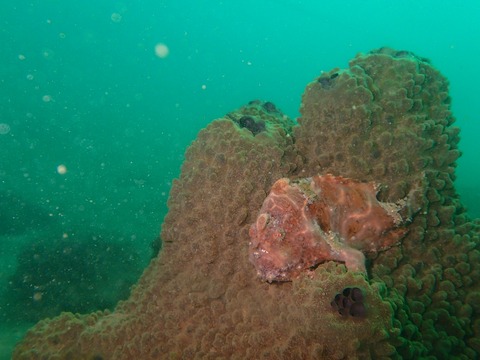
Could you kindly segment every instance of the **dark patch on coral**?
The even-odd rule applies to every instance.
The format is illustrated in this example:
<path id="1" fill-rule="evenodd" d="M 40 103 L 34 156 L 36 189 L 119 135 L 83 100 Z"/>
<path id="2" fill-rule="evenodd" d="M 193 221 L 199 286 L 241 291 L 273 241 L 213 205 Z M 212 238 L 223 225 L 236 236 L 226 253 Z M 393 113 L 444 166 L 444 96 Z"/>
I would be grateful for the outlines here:
<path id="1" fill-rule="evenodd" d="M 281 111 L 276 105 L 268 101 L 265 102 L 257 99 L 251 101 L 246 105 L 225 115 L 225 117 L 231 120 L 239 126 L 239 127 L 248 129 L 254 136 L 262 132 L 271 130 L 270 125 L 275 126 L 280 123 L 289 133 L 291 129 L 291 120 L 285 115 Z"/>
<path id="2" fill-rule="evenodd" d="M 385 54 L 397 59 L 408 58 L 413 59 L 411 60 L 416 60 L 427 63 L 431 63 L 432 62 L 428 59 L 423 57 L 418 56 L 412 52 L 411 51 L 401 50 L 397 50 L 387 47 L 382 47 L 382 48 L 374 50 L 369 52 L 369 54 Z"/>
<path id="3" fill-rule="evenodd" d="M 238 124 L 241 128 L 245 128 L 251 131 L 253 135 L 256 135 L 266 129 L 264 120 L 260 120 L 256 121 L 253 117 L 249 116 L 243 116 L 238 120 Z"/>
<path id="4" fill-rule="evenodd" d="M 160 236 L 157 236 L 152 242 L 150 245 L 152 252 L 151 258 L 155 258 L 158 254 L 162 248 L 162 241 Z"/>
<path id="5" fill-rule="evenodd" d="M 335 82 L 335 79 L 340 75 L 337 73 L 333 73 L 332 75 L 328 76 L 323 76 L 318 79 L 318 81 L 322 87 L 322 88 L 327 89 L 329 89 L 334 86 Z"/>
<path id="6" fill-rule="evenodd" d="M 370 154 L 373 159 L 377 159 L 381 157 L 381 152 L 377 143 L 371 143 L 370 148 Z"/>
<path id="7" fill-rule="evenodd" d="M 340 293 L 336 294 L 336 295 L 331 303 L 332 308 L 336 311 L 341 315 L 346 317 L 350 316 L 353 317 L 357 317 L 361 318 L 366 316 L 366 309 L 364 303 L 363 304 L 364 296 L 362 291 L 360 288 L 356 287 L 351 288 L 347 287 Z"/>
<path id="8" fill-rule="evenodd" d="M 413 53 L 409 51 L 402 50 L 400 51 L 395 52 L 394 57 L 399 58 L 407 58 L 414 57 L 414 55 Z"/>
<path id="9" fill-rule="evenodd" d="M 275 105 L 271 102 L 267 101 L 262 105 L 263 109 L 264 109 L 268 112 L 277 112 L 277 109 Z"/>
<path id="10" fill-rule="evenodd" d="M 363 303 L 356 302 L 352 304 L 349 311 L 349 315 L 353 317 L 365 317 L 366 313 L 366 311 L 365 307 Z"/>

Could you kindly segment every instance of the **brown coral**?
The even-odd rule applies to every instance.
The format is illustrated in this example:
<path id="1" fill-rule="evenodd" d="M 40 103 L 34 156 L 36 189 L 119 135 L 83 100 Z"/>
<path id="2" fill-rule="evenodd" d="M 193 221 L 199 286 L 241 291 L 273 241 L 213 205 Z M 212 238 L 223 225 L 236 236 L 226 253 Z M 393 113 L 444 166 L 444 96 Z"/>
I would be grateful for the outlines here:
<path id="1" fill-rule="evenodd" d="M 128 300 L 119 304 L 115 312 L 84 315 L 65 314 L 36 324 L 16 348 L 14 357 L 18 359 L 51 358 L 155 359 L 162 358 L 348 359 L 361 358 L 474 358 L 480 350 L 480 311 L 478 307 L 480 276 L 479 225 L 470 221 L 459 201 L 453 185 L 455 161 L 458 156 L 458 129 L 451 126 L 454 120 L 450 112 L 447 81 L 427 61 L 408 52 L 381 49 L 352 59 L 349 69 L 331 71 L 307 86 L 301 108 L 302 116 L 297 127 L 274 107 L 256 102 L 212 123 L 202 131 L 187 152 L 180 179 L 174 182 L 169 201 L 170 210 L 162 229 L 163 250 L 147 269 Z M 314 277 L 300 276 L 291 282 L 269 284 L 260 281 L 248 259 L 249 226 L 254 222 L 272 184 L 282 177 L 307 177 L 327 173 L 384 184 L 379 196 L 381 201 L 396 202 L 411 193 L 411 201 L 401 214 L 413 219 L 403 243 L 371 258 L 370 281 L 334 262 L 326 262 L 316 267 Z M 329 305 L 337 293 L 346 287 L 363 289 L 367 317 L 343 318 Z"/>

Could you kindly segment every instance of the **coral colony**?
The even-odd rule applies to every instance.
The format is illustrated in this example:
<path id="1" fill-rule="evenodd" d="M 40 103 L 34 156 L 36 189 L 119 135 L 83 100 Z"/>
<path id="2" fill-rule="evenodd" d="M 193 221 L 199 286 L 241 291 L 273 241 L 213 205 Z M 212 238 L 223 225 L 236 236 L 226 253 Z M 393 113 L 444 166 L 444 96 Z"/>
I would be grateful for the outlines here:
<path id="1" fill-rule="evenodd" d="M 272 103 L 255 100 L 210 123 L 187 150 L 180 177 L 173 182 L 161 235 L 162 247 L 126 300 L 119 303 L 113 312 L 103 311 L 83 315 L 68 313 L 37 323 L 16 346 L 14 359 L 80 358 L 89 359 L 476 359 L 480 351 L 480 223 L 470 219 L 454 188 L 459 132 L 451 111 L 447 80 L 426 59 L 409 52 L 383 48 L 355 56 L 346 68 L 326 72 L 306 86 L 300 107 L 301 116 L 295 123 Z"/>

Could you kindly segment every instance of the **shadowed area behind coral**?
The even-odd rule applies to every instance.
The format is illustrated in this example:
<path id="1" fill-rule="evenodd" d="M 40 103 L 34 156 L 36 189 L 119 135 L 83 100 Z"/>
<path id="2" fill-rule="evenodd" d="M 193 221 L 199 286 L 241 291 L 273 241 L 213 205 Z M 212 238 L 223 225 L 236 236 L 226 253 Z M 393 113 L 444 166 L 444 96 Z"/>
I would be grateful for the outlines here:
<path id="1" fill-rule="evenodd" d="M 54 224 L 54 220 L 48 210 L 24 198 L 20 194 L 16 194 L 10 190 L 8 191 L 0 191 L 0 236 L 11 235 L 19 235 L 33 229 L 38 230 Z"/>
<path id="2" fill-rule="evenodd" d="M 130 287 L 138 278 L 141 273 L 140 261 L 133 247 L 118 236 L 98 233 L 70 233 L 66 232 L 51 236 L 44 236 L 26 244 L 17 256 L 18 265 L 13 275 L 9 277 L 7 285 L 3 290 L 0 302 L 1 316 L 4 322 L 16 323 L 33 322 L 58 315 L 63 311 L 77 313 L 108 309 L 112 309 L 120 299 L 124 299 L 129 295 Z"/>

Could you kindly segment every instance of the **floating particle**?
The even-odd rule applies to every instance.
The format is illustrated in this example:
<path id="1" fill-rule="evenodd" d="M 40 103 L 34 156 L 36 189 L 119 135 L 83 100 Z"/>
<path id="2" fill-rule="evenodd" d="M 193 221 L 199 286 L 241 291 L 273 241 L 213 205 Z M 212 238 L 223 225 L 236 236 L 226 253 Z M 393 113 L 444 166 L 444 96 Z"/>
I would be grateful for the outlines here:
<path id="1" fill-rule="evenodd" d="M 161 43 L 157 43 L 155 46 L 155 53 L 157 57 L 162 58 L 166 58 L 169 54 L 169 49 L 166 44 Z"/>
<path id="2" fill-rule="evenodd" d="M 67 173 L 67 169 L 65 165 L 61 164 L 57 166 L 57 173 L 61 175 L 63 175 Z"/>
<path id="3" fill-rule="evenodd" d="M 114 12 L 113 14 L 112 12 L 111 19 L 112 21 L 117 23 L 121 21 L 122 19 L 122 15 L 118 13 Z"/>
<path id="4" fill-rule="evenodd" d="M 5 135 L 9 133 L 10 131 L 10 126 L 8 124 L 4 123 L 0 123 L 0 135 Z"/>
<path id="5" fill-rule="evenodd" d="M 54 57 L 54 51 L 48 48 L 44 48 L 42 51 L 42 55 L 44 59 L 50 60 L 51 59 Z"/>

